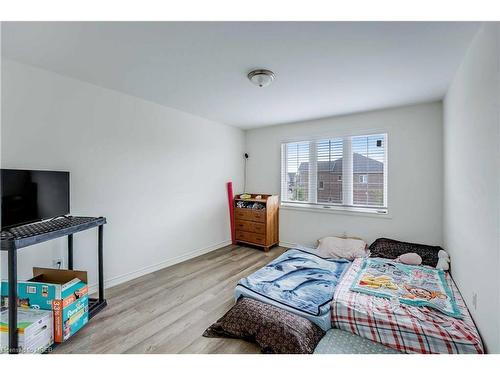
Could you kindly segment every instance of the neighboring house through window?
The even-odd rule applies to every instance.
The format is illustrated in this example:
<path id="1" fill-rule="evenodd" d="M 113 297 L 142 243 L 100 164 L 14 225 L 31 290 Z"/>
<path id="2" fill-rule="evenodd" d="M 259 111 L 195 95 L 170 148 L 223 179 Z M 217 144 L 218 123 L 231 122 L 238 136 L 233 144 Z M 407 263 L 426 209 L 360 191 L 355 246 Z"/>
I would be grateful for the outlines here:
<path id="1" fill-rule="evenodd" d="M 281 198 L 282 204 L 301 205 L 311 207 L 341 207 L 345 209 L 353 208 L 358 211 L 366 208 L 367 210 L 380 209 L 376 212 L 383 212 L 387 207 L 387 187 L 386 156 L 387 138 L 386 134 L 367 135 L 286 143 L 282 144 L 282 193 Z"/>

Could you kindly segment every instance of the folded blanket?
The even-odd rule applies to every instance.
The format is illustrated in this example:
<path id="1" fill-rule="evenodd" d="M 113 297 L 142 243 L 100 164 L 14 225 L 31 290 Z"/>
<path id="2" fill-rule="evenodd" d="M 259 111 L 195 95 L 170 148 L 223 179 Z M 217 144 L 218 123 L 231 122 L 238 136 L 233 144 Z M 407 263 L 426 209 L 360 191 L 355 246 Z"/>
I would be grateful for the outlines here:
<path id="1" fill-rule="evenodd" d="M 291 249 L 286 252 L 264 267 L 247 277 L 240 280 L 239 285 L 279 303 L 310 314 L 319 315 L 323 312 L 322 307 L 329 309 L 329 303 L 333 297 L 334 292 L 338 282 L 344 272 L 348 267 L 350 262 L 342 260 L 325 259 L 310 253 L 296 249 Z"/>
<path id="2" fill-rule="evenodd" d="M 352 284 L 351 289 L 353 291 L 364 293 L 387 298 L 393 298 L 402 303 L 415 306 L 426 306 L 434 308 L 450 316 L 457 318 L 462 318 L 454 298 L 446 282 L 444 272 L 437 269 L 419 266 L 412 266 L 399 263 L 380 258 L 367 258 L 363 263 L 357 275 Z"/>

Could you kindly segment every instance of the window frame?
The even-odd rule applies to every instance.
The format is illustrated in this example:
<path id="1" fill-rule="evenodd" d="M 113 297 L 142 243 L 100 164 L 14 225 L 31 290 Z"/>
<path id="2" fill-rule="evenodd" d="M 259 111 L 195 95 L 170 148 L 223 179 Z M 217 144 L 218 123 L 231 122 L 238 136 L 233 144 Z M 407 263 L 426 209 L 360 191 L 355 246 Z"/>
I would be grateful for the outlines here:
<path id="1" fill-rule="evenodd" d="M 358 214 L 372 216 L 382 216 L 389 217 L 389 207 L 388 194 L 389 188 L 388 184 L 389 166 L 388 160 L 389 150 L 389 132 L 385 130 L 354 133 L 339 135 L 326 135 L 311 137 L 304 137 L 287 140 L 282 140 L 280 145 L 281 151 L 281 159 L 280 186 L 281 190 L 280 203 L 280 207 L 294 209 L 309 211 L 321 211 L 335 213 L 341 213 Z M 385 136 L 384 155 L 383 186 L 383 198 L 384 206 L 374 206 L 346 205 L 342 203 L 321 202 L 317 203 L 317 192 L 318 188 L 317 173 L 313 173 L 317 170 L 317 151 L 316 142 L 323 140 L 343 139 L 343 149 L 345 146 L 345 139 L 349 139 L 349 146 L 348 151 L 343 150 L 344 158 L 347 152 L 351 152 L 350 140 L 354 137 L 367 137 L 381 135 Z M 286 146 L 291 143 L 300 143 L 304 142 L 310 142 L 309 151 L 310 155 L 315 155 L 312 159 L 314 163 L 312 174 L 315 177 L 309 187 L 308 197 L 313 196 L 316 203 L 311 202 L 311 198 L 306 202 L 283 200 L 287 193 L 282 189 L 288 185 L 282 179 L 287 170 L 286 157 Z M 344 179 L 342 173 L 339 180 L 344 185 Z M 354 181 L 351 181 L 352 186 L 354 187 Z M 352 196 L 353 191 L 349 192 Z M 310 157 L 309 163 L 312 162 Z"/>

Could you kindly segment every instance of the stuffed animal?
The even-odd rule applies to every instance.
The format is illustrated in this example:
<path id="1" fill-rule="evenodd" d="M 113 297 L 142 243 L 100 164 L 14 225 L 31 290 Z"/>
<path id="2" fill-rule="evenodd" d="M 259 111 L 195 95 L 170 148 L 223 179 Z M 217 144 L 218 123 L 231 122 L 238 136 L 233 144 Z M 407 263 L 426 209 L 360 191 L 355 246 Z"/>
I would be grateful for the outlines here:
<path id="1" fill-rule="evenodd" d="M 422 258 L 418 254 L 414 253 L 405 253 L 394 260 L 403 264 L 414 265 L 422 265 Z M 450 258 L 448 254 L 445 250 L 440 250 L 438 253 L 438 262 L 436 268 L 441 270 L 448 271 L 449 269 Z"/>
<path id="2" fill-rule="evenodd" d="M 405 253 L 394 260 L 398 262 L 409 265 L 413 265 L 417 266 L 421 264 L 422 264 L 422 258 L 416 253 Z"/>
<path id="3" fill-rule="evenodd" d="M 449 269 L 450 258 L 448 253 L 444 250 L 440 250 L 438 253 L 438 262 L 436 266 L 437 269 L 441 269 L 445 271 L 448 271 Z"/>

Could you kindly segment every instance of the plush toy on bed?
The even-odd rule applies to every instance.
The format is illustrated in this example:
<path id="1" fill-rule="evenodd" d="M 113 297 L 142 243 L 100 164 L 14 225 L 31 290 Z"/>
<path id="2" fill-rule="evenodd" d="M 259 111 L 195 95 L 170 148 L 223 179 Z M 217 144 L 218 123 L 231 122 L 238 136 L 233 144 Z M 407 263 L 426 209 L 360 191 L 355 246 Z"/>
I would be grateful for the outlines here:
<path id="1" fill-rule="evenodd" d="M 450 258 L 447 252 L 439 246 L 405 242 L 387 238 L 377 238 L 369 247 L 370 257 L 375 258 L 382 258 L 394 260 L 399 259 L 405 255 L 406 260 L 408 260 L 410 265 L 419 265 L 418 262 L 419 259 L 415 257 L 416 253 L 421 259 L 421 266 L 427 266 L 448 271 L 449 269 Z M 407 253 L 413 253 L 411 256 Z"/>
<path id="2" fill-rule="evenodd" d="M 417 266 L 422 264 L 422 258 L 416 253 L 405 253 L 395 259 L 395 262 L 397 262 L 409 265 L 413 265 Z"/>
<path id="3" fill-rule="evenodd" d="M 439 260 L 436 266 L 437 269 L 441 269 L 445 271 L 448 271 L 449 269 L 450 258 L 448 253 L 444 250 L 440 250 L 438 253 Z"/>
<path id="4" fill-rule="evenodd" d="M 409 265 L 413 265 L 417 266 L 422 264 L 422 260 L 421 256 L 416 253 L 405 253 L 395 259 L 394 261 L 397 262 Z M 441 249 L 438 253 L 438 262 L 435 268 L 444 270 L 445 271 L 449 270 L 449 266 L 450 258 L 447 252 Z"/>

